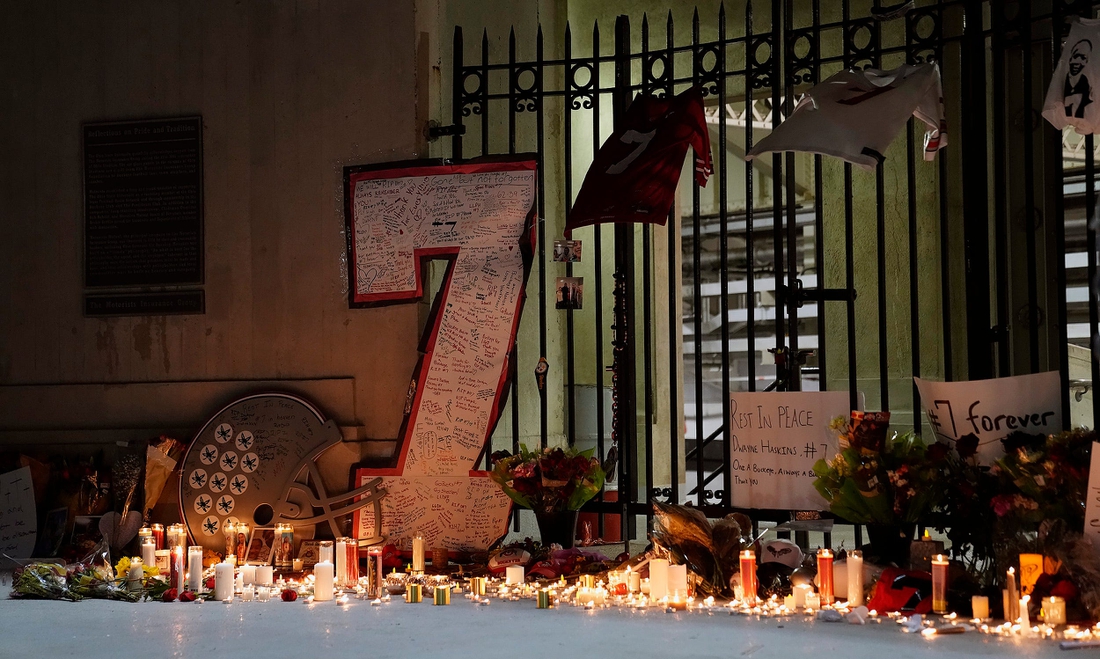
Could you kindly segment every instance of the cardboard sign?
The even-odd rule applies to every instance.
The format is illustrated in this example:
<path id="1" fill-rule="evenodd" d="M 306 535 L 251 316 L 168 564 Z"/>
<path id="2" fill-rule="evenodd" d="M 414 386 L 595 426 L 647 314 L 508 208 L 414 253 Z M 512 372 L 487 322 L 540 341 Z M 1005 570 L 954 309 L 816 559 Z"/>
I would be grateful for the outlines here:
<path id="1" fill-rule="evenodd" d="M 1057 371 L 1036 374 L 976 381 L 952 382 L 936 382 L 914 378 L 921 396 L 922 405 L 938 437 L 952 445 L 961 437 L 974 433 L 979 439 L 978 458 L 984 464 L 990 464 L 1004 453 L 999 440 L 1017 431 L 1033 434 L 1050 434 L 1060 432 L 1063 428 L 1060 376 Z"/>
<path id="2" fill-rule="evenodd" d="M 1100 449 L 1100 443 L 1094 442 L 1091 453 L 1089 480 L 1086 498 L 1086 512 L 1084 530 L 1085 536 L 1091 539 L 1094 547 L 1100 550 Z"/>
<path id="3" fill-rule="evenodd" d="M 30 467 L 25 467 L 0 475 L 0 555 L 6 555 L 15 558 L 26 558 L 30 557 L 35 544 L 37 532 L 37 516 Z"/>
<path id="4" fill-rule="evenodd" d="M 836 437 L 827 428 L 833 417 L 850 415 L 850 401 L 848 392 L 784 392 L 752 393 L 731 393 L 730 443 L 731 455 L 731 497 L 733 506 L 758 509 L 826 510 L 826 502 L 814 488 L 813 464 L 820 459 L 831 459 L 838 450 Z"/>

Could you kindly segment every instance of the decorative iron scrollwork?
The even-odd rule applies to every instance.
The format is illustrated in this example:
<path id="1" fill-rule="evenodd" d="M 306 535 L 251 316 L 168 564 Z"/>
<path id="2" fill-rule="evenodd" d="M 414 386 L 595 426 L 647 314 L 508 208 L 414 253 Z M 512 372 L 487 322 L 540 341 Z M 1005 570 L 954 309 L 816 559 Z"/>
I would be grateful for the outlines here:
<path id="1" fill-rule="evenodd" d="M 717 43 L 710 43 L 697 48 L 694 55 L 694 73 L 701 86 L 703 96 L 717 95 L 719 78 L 722 69 L 721 64 L 722 50 Z"/>
<path id="2" fill-rule="evenodd" d="M 772 84 L 772 65 L 774 57 L 774 48 L 770 35 L 754 36 L 749 41 L 749 57 L 751 61 L 751 85 L 752 89 L 770 88 Z M 766 47 L 764 57 L 760 56 Z"/>
<path id="3" fill-rule="evenodd" d="M 537 110 L 541 101 L 542 93 L 540 87 L 540 77 L 538 71 L 534 65 L 519 65 L 512 69 L 510 82 L 514 111 L 518 113 L 527 112 L 533 112 Z M 530 85 L 523 84 L 524 74 L 530 74 Z"/>
<path id="4" fill-rule="evenodd" d="M 571 66 L 568 73 L 568 94 L 571 99 L 570 106 L 572 110 L 591 109 L 594 103 L 595 85 L 594 65 L 588 61 L 574 62 Z M 587 82 L 583 84 L 578 82 L 580 71 L 586 71 L 588 75 Z"/>
<path id="5" fill-rule="evenodd" d="M 875 51 L 878 33 L 878 23 L 869 18 L 860 20 L 852 21 L 844 32 L 844 43 L 846 59 L 850 68 L 861 69 L 878 65 Z"/>
<path id="6" fill-rule="evenodd" d="M 931 7 L 917 10 L 911 10 L 906 16 L 907 54 L 907 59 L 910 64 L 916 64 L 936 62 L 940 59 L 940 53 L 942 33 L 942 12 L 937 8 Z"/>
<path id="7" fill-rule="evenodd" d="M 483 112 L 483 99 L 485 84 L 484 76 L 481 70 L 476 68 L 463 68 L 461 76 L 462 86 L 459 91 L 462 116 L 479 115 Z M 475 84 L 471 90 L 470 84 L 472 80 Z"/>

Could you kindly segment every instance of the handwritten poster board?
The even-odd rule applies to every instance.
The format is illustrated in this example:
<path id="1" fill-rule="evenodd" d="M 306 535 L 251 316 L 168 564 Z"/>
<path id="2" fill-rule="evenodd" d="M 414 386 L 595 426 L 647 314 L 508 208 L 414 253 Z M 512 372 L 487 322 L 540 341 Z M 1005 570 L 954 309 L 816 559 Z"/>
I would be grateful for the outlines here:
<path id="1" fill-rule="evenodd" d="M 937 382 L 914 378 L 920 393 L 922 405 L 929 421 L 938 437 L 952 445 L 961 437 L 974 433 L 979 439 L 978 458 L 984 464 L 989 464 L 1004 453 L 999 440 L 1016 431 L 1037 434 L 1059 433 L 1063 428 L 1060 375 L 1056 371 L 1035 374 L 984 380 L 956 382 Z"/>
<path id="2" fill-rule="evenodd" d="M 814 488 L 813 464 L 820 459 L 831 459 L 838 450 L 837 439 L 828 429 L 829 421 L 838 416 L 847 417 L 851 412 L 848 392 L 731 392 L 730 438 L 731 466 L 731 498 L 734 506 L 758 509 L 825 510 L 827 503 Z"/>
<path id="3" fill-rule="evenodd" d="M 345 169 L 345 199 L 349 241 L 349 302 L 353 306 L 415 302 L 423 295 L 422 262 L 432 259 L 447 259 L 448 267 L 421 343 L 422 357 L 412 376 L 395 468 L 360 470 L 358 481 L 381 476 L 388 498 L 383 501 L 382 532 L 390 542 L 407 547 L 418 532 L 429 545 L 460 549 L 483 549 L 505 532 L 511 502 L 483 473 L 472 471 L 498 417 L 509 373 L 509 355 L 514 344 L 535 238 L 536 163 L 528 158 L 476 164 Z M 363 529 L 372 516 L 367 513 L 356 520 Z"/>
<path id="4" fill-rule="evenodd" d="M 14 558 L 29 558 L 35 545 L 37 530 L 37 516 L 30 467 L 23 467 L 0 475 L 0 554 L 5 554 Z"/>

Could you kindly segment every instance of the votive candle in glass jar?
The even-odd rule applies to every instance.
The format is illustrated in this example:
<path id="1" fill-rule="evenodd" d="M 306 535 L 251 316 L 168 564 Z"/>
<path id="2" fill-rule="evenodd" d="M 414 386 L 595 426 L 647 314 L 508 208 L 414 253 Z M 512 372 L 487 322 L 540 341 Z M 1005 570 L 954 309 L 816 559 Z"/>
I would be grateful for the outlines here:
<path id="1" fill-rule="evenodd" d="M 159 551 L 160 550 L 165 549 L 165 528 L 163 524 L 155 523 L 151 525 L 152 536 L 155 543 L 155 549 Z"/>
<path id="2" fill-rule="evenodd" d="M 817 559 L 818 567 L 819 595 L 822 606 L 834 604 L 835 599 L 834 592 L 834 557 L 832 551 L 826 547 L 818 550 Z"/>
<path id="3" fill-rule="evenodd" d="M 758 586 L 757 577 L 757 569 L 755 552 L 750 549 L 741 552 L 739 556 L 739 563 L 741 578 L 741 582 L 744 602 L 750 606 L 756 605 L 757 599 Z"/>
<path id="4" fill-rule="evenodd" d="M 933 612 L 942 614 L 947 612 L 947 606 L 946 593 L 949 561 L 941 554 L 937 554 L 931 561 Z"/>
<path id="5" fill-rule="evenodd" d="M 293 564 L 293 556 L 294 534 L 293 526 L 289 524 L 277 524 L 275 536 L 274 567 L 280 570 L 288 570 L 292 568 Z"/>

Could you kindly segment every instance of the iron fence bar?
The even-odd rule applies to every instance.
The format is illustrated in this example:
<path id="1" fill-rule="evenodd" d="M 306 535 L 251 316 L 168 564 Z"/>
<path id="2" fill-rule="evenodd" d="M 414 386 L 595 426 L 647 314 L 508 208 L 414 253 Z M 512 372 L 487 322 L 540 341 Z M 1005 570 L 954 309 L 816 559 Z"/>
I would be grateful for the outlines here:
<path id="1" fill-rule="evenodd" d="M 480 87 L 481 95 L 482 143 L 481 153 L 483 157 L 489 153 L 489 90 L 490 86 L 489 77 L 489 43 L 487 35 L 487 30 L 483 30 L 483 37 L 481 47 L 482 52 L 481 67 L 481 83 Z"/>
<path id="2" fill-rule="evenodd" d="M 597 453 L 601 459 L 605 455 L 603 391 L 604 386 L 603 335 L 602 233 L 600 224 L 593 226 L 593 240 L 594 244 L 593 261 L 595 285 L 595 344 L 594 348 L 595 360 L 594 388 L 597 432 Z M 600 134 L 600 65 L 599 61 L 600 43 L 598 21 L 594 21 L 592 37 L 592 56 L 594 61 L 592 71 L 593 100 L 592 107 L 592 154 L 594 159 L 601 145 Z M 597 530 L 600 538 L 604 535 L 604 518 L 601 514 L 597 519 Z M 602 488 L 597 498 L 600 503 L 604 502 L 604 493 Z"/>
<path id="3" fill-rule="evenodd" d="M 963 219 L 966 261 L 966 326 L 968 365 L 967 376 L 969 380 L 985 379 L 991 376 L 990 352 L 988 339 L 990 314 L 989 295 L 990 287 L 987 189 L 988 191 L 986 127 L 986 61 L 983 25 L 984 0 L 967 0 L 965 6 L 965 20 L 961 79 L 964 105 L 961 134 L 964 166 L 962 175 L 964 215 Z"/>
<path id="4" fill-rule="evenodd" d="M 724 434 L 723 428 L 717 428 L 701 442 L 696 445 L 692 450 L 687 452 L 685 458 L 689 460 L 696 456 L 697 453 L 701 453 L 703 449 L 717 439 L 717 437 Z"/>
<path id="5" fill-rule="evenodd" d="M 1068 282 L 1065 258 L 1066 246 L 1064 203 L 1064 168 L 1061 153 L 1061 134 L 1044 125 L 1042 130 L 1048 146 L 1044 151 L 1049 154 L 1047 169 L 1054 172 L 1058 194 L 1054 195 L 1056 274 L 1056 283 L 1059 293 L 1057 300 L 1058 308 L 1059 346 L 1059 369 L 1062 375 L 1062 407 L 1063 419 L 1071 419 L 1070 397 L 1069 346 L 1067 296 Z M 1057 5 L 1051 16 L 1051 62 L 1058 62 L 1061 28 L 1064 24 L 1060 9 Z M 1045 185 L 1043 189 L 1051 189 Z"/>
<path id="6" fill-rule="evenodd" d="M 783 347 L 785 339 L 785 317 L 780 311 L 786 307 L 786 296 L 783 290 L 783 211 L 782 206 L 783 188 L 783 158 L 778 152 L 772 156 L 773 176 L 773 225 L 772 229 L 773 249 L 773 269 L 775 289 L 775 348 L 778 350 Z M 781 58 L 778 49 L 782 41 L 781 9 L 780 0 L 772 0 L 771 17 L 772 51 L 771 55 L 772 95 L 772 129 L 777 129 L 781 121 L 780 116 L 782 80 Z"/>
<path id="7" fill-rule="evenodd" d="M 727 177 L 728 173 L 728 151 L 726 147 L 727 131 L 726 123 L 723 119 L 718 125 L 719 163 L 716 182 L 719 186 L 720 250 L 720 284 L 721 292 L 720 305 L 722 346 L 727 347 L 730 339 L 729 316 L 728 207 Z M 732 504 L 730 409 L 730 361 L 728 347 L 721 350 L 722 388 L 722 421 L 720 427 L 723 438 L 723 468 L 715 472 L 723 474 L 723 486 L 722 503 L 728 507 Z M 719 7 L 718 20 L 718 49 L 716 65 L 719 115 L 724 117 L 727 105 L 725 76 L 727 55 L 726 16 L 724 3 Z"/>
<path id="8" fill-rule="evenodd" d="M 845 161 L 843 168 L 845 239 L 845 276 L 846 288 L 850 291 L 855 291 L 854 260 L 854 214 L 852 194 L 852 165 Z M 846 324 L 848 355 L 848 381 L 850 404 L 852 410 L 859 408 L 858 383 L 858 356 L 856 348 L 856 330 L 855 297 L 850 296 L 846 304 Z M 844 35 L 850 34 L 850 7 L 846 1 L 842 9 L 843 14 Z M 844 68 L 850 68 L 854 65 L 847 37 L 845 38 L 844 53 Z"/>
<path id="9" fill-rule="evenodd" d="M 677 277 L 682 275 L 682 267 L 678 265 L 682 256 L 677 239 L 679 232 L 675 205 L 670 211 L 666 226 L 667 249 L 670 262 L 668 273 L 669 339 L 670 399 L 669 406 L 672 414 L 669 421 L 670 487 L 670 503 L 679 505 L 679 455 L 681 426 L 680 421 L 683 407 L 679 402 L 678 375 L 682 366 L 682 359 L 678 359 L 676 347 L 682 344 L 683 331 L 681 318 L 682 306 L 677 304 L 679 288 L 677 284 Z M 673 53 L 674 29 L 671 9 L 667 15 L 666 28 L 665 66 L 667 70 L 666 94 L 671 95 L 673 91 L 672 81 L 675 77 L 675 61 Z"/>
<path id="10" fill-rule="evenodd" d="M 637 399 L 636 395 L 635 306 L 635 244 L 634 227 L 629 224 L 615 224 L 615 238 L 616 286 L 622 289 L 618 297 L 615 324 L 616 357 L 614 361 L 617 381 L 614 401 L 618 408 L 618 413 L 614 415 L 616 424 L 614 440 L 620 454 L 617 464 L 619 477 L 618 497 L 622 512 L 620 516 L 622 540 L 627 551 L 634 526 L 634 517 L 628 514 L 629 504 L 633 502 L 634 454 L 637 439 L 636 426 Z M 617 89 L 613 102 L 615 125 L 619 128 L 631 100 L 629 82 L 631 78 L 630 31 L 628 16 L 620 15 L 616 21 L 616 53 L 615 76 Z"/>
<path id="11" fill-rule="evenodd" d="M 889 367 L 887 344 L 888 340 L 887 295 L 886 229 L 885 206 L 885 188 L 883 163 L 880 159 L 875 169 L 876 211 L 878 322 L 880 401 L 880 409 L 886 411 L 890 410 Z M 878 21 L 873 22 L 874 65 L 878 68 L 882 68 L 882 32 Z M 874 5 L 876 9 L 880 7 L 880 0 L 875 0 Z"/>
<path id="12" fill-rule="evenodd" d="M 572 93 L 575 80 L 572 59 L 572 40 L 570 27 L 567 22 L 564 38 L 564 71 L 566 96 L 563 109 L 564 165 L 564 193 L 565 215 L 567 225 L 573 206 L 572 177 L 573 168 L 572 157 L 572 112 L 583 105 L 579 98 L 575 101 Z M 565 310 L 566 316 L 566 369 L 567 391 L 566 409 L 567 417 L 567 444 L 572 447 L 576 442 L 576 372 L 575 325 L 574 310 L 570 308 Z M 573 262 L 567 259 L 565 266 L 566 277 L 573 277 Z M 579 104 L 574 108 L 574 102 Z"/>
<path id="13" fill-rule="evenodd" d="M 692 176 L 692 256 L 693 260 L 692 273 L 693 295 L 694 360 L 695 434 L 696 447 L 701 443 L 704 432 L 702 358 L 702 317 L 701 246 L 700 191 L 694 176 Z M 700 74 L 699 23 L 697 7 L 692 18 L 692 71 L 693 85 L 699 85 Z M 697 485 L 704 480 L 704 463 L 702 450 L 695 455 L 696 463 L 695 468 Z M 698 506 L 706 505 L 703 489 L 697 488 Z"/>
<path id="14" fill-rule="evenodd" d="M 1009 341 L 1010 315 L 1009 287 L 1008 224 L 1005 194 L 1007 190 L 1006 120 L 1005 113 L 1005 57 L 994 57 L 992 63 L 994 154 L 994 219 L 997 283 L 997 326 L 998 377 L 1004 377 L 1011 374 L 1011 345 Z M 991 46 L 995 52 L 1006 53 L 1006 45 L 1003 8 L 990 5 L 992 31 Z"/>
<path id="15" fill-rule="evenodd" d="M 514 82 L 517 76 L 516 66 L 516 45 L 514 27 L 510 30 L 509 41 L 509 82 L 508 87 L 510 96 L 508 110 L 508 154 L 516 154 L 516 94 Z M 512 400 L 511 405 L 513 454 L 520 451 L 520 434 L 519 429 L 520 423 L 518 373 L 518 346 L 519 340 L 517 336 L 513 343 L 510 359 Z M 517 533 L 520 529 L 520 519 L 518 514 L 513 514 L 513 528 Z M 488 114 L 488 106 L 485 110 L 486 118 Z"/>
<path id="16" fill-rule="evenodd" d="M 793 293 L 786 298 L 787 328 L 789 353 L 787 357 L 787 391 L 801 390 L 800 367 L 798 353 L 799 348 L 798 323 L 798 297 L 795 293 L 798 289 L 798 241 L 796 221 L 796 199 L 795 153 L 789 150 L 786 154 L 786 167 L 785 173 L 786 187 L 786 263 L 787 289 Z M 782 78 L 784 91 L 783 114 L 785 119 L 793 114 L 794 106 L 795 44 L 796 38 L 785 38 L 784 66 L 787 72 Z M 784 21 L 782 27 L 788 34 L 794 34 L 793 0 L 787 0 L 784 4 Z M 777 252 L 777 266 L 781 252 Z M 777 196 L 776 203 L 780 202 Z"/>
<path id="17" fill-rule="evenodd" d="M 824 220 L 823 197 L 824 199 L 822 155 L 814 154 L 814 173 L 815 255 L 814 264 L 820 288 L 824 289 L 826 285 L 824 254 Z M 826 306 L 823 301 L 817 305 L 818 344 L 817 358 L 819 389 L 823 391 L 828 390 L 827 373 Z M 812 13 L 813 46 L 814 46 L 811 83 L 815 85 L 821 81 L 821 51 L 820 0 L 813 0 Z"/>
<path id="18" fill-rule="evenodd" d="M 1033 174 L 1029 168 L 1024 187 L 1025 205 L 1028 287 L 1029 364 L 1031 373 L 1038 372 L 1040 365 L 1038 269 L 1037 243 L 1038 211 L 1036 207 Z M 1024 112 L 1022 125 L 1023 129 L 1023 154 L 1025 163 L 1032 163 L 1034 158 L 1034 136 L 1032 86 L 1033 85 L 1031 30 L 1030 16 L 1031 4 L 1030 0 L 1026 0 L 1020 4 L 1020 11 L 1026 13 L 1020 18 L 1023 29 L 1021 40 L 1023 67 L 1022 77 L 1023 81 Z"/>
<path id="19" fill-rule="evenodd" d="M 546 258 L 545 154 L 544 148 L 545 134 L 545 123 L 543 87 L 544 83 L 544 67 L 543 63 L 544 47 L 542 27 L 538 24 L 536 39 L 536 52 L 535 95 L 536 111 L 538 163 L 537 173 L 538 195 L 538 247 L 539 269 L 539 326 L 540 358 L 546 358 L 548 350 L 547 325 L 547 286 L 546 273 L 548 265 Z M 540 446 L 545 449 L 548 444 L 548 402 L 547 398 L 548 386 L 544 386 L 540 394 Z"/>
<path id="20" fill-rule="evenodd" d="M 919 261 L 918 242 L 917 238 L 918 222 L 916 199 L 916 157 L 915 140 L 913 131 L 915 123 L 911 117 L 906 126 L 907 184 L 907 203 L 909 238 L 910 337 L 911 351 L 911 370 L 913 378 L 921 376 L 920 339 L 919 271 L 917 266 Z M 920 437 L 922 431 L 920 397 L 915 381 L 912 384 L 913 431 Z M 908 60 L 912 62 L 918 61 L 922 58 L 914 45 L 915 22 L 906 20 L 906 41 L 910 49 Z"/>
<path id="21" fill-rule="evenodd" d="M 747 364 L 748 390 L 752 392 L 756 391 L 756 371 L 757 361 L 755 324 L 756 316 L 755 273 L 754 196 L 754 167 L 751 162 L 745 161 L 746 215 L 746 276 Z M 746 47 L 746 72 L 745 89 L 746 103 L 745 112 L 748 119 L 745 123 L 746 153 L 753 148 L 753 110 L 754 106 L 753 91 L 757 85 L 757 80 L 753 70 L 755 59 L 756 41 L 753 32 L 753 1 L 748 0 L 746 4 L 745 29 L 748 39 Z"/>
<path id="22" fill-rule="evenodd" d="M 452 51 L 452 125 L 457 126 L 463 125 L 463 111 L 462 94 L 464 87 L 463 49 L 463 33 L 461 27 L 456 27 L 454 31 Z M 461 131 L 455 131 L 452 137 L 452 144 L 451 155 L 453 160 L 462 160 L 463 140 Z"/>
<path id="23" fill-rule="evenodd" d="M 641 329 L 644 333 L 643 356 L 645 439 L 645 481 L 646 503 L 654 485 L 653 468 L 653 421 L 654 411 L 652 347 L 654 342 L 653 335 L 652 282 L 653 276 L 651 243 L 653 231 L 649 225 L 642 225 L 643 300 L 643 320 Z M 652 73 L 649 69 L 649 29 L 648 16 L 643 13 L 642 26 L 642 65 L 641 78 L 643 85 L 643 94 L 652 94 L 650 79 Z M 652 518 L 651 508 L 647 506 L 647 529 Z"/>

